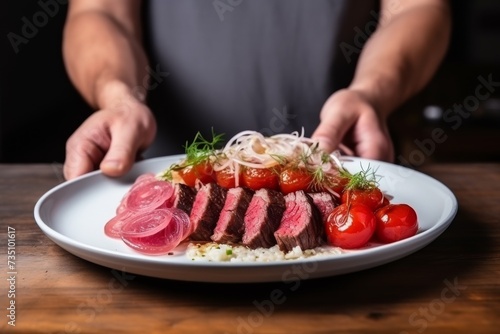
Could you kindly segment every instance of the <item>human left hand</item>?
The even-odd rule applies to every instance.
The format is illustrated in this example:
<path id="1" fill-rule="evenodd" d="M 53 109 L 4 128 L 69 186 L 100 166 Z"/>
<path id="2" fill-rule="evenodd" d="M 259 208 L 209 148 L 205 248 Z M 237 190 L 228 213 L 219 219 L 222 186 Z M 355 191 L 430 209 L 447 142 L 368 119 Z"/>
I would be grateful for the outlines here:
<path id="1" fill-rule="evenodd" d="M 374 107 L 361 91 L 350 89 L 343 89 L 336 92 L 328 98 L 323 107 L 320 114 L 320 124 L 314 132 L 312 138 L 318 140 L 321 148 L 329 152 L 339 149 L 345 154 L 358 156 L 364 158 L 393 162 L 394 158 L 394 147 L 388 129 L 385 117 L 378 114 Z"/>

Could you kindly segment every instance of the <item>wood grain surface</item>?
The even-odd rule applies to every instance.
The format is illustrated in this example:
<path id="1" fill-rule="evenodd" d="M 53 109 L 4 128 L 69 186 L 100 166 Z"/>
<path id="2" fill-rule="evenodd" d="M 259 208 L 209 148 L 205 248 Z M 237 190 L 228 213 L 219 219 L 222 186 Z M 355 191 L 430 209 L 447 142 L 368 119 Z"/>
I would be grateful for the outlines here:
<path id="1" fill-rule="evenodd" d="M 456 194 L 459 204 L 458 213 L 452 224 L 439 238 L 423 249 L 398 261 L 360 272 L 327 278 L 289 282 L 249 284 L 216 284 L 183 282 L 159 279 L 124 273 L 88 262 L 70 254 L 52 242 L 36 225 L 33 215 L 34 204 L 45 192 L 63 181 L 60 165 L 0 165 L 0 329 L 5 333 L 288 333 L 497 333 L 500 322 L 500 164 L 468 164 L 439 164 L 426 166 L 421 171 L 441 181 Z M 15 275 L 8 275 L 8 246 L 13 244 L 9 229 L 15 229 Z M 11 300 L 15 301 L 15 322 L 9 319 Z M 14 288 L 15 298 L 9 297 Z"/>

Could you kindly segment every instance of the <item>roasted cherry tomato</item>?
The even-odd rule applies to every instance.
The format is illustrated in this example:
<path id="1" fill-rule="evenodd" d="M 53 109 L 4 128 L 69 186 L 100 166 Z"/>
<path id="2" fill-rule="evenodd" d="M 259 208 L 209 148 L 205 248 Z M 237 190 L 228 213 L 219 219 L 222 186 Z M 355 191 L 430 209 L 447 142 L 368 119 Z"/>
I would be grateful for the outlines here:
<path id="1" fill-rule="evenodd" d="M 244 167 L 241 177 L 241 185 L 247 187 L 251 189 L 256 190 L 263 188 L 278 190 L 279 188 L 279 173 L 275 169 L 271 168 L 258 168 Z"/>
<path id="2" fill-rule="evenodd" d="M 218 185 L 222 187 L 227 189 L 236 187 L 235 186 L 235 172 L 228 168 L 225 168 L 225 169 L 218 171 L 215 172 L 216 181 Z"/>
<path id="3" fill-rule="evenodd" d="M 325 225 L 327 240 L 331 245 L 343 248 L 350 249 L 362 247 L 371 239 L 374 234 L 376 226 L 376 219 L 372 210 L 367 206 L 363 204 L 353 204 L 349 205 L 345 204 L 341 204 L 332 211 L 328 217 Z"/>
<path id="4" fill-rule="evenodd" d="M 326 174 L 324 183 L 328 188 L 332 190 L 340 196 L 343 193 L 345 188 L 349 182 L 349 178 L 342 176 L 338 174 Z M 320 189 L 317 191 L 320 191 L 329 190 L 324 187 L 326 189 Z"/>
<path id="5" fill-rule="evenodd" d="M 369 207 L 374 211 L 382 206 L 384 202 L 384 195 L 378 187 L 371 187 L 366 189 L 357 188 L 345 190 L 342 195 L 341 202 L 348 204 L 363 204 Z"/>
<path id="6" fill-rule="evenodd" d="M 212 167 L 209 162 L 203 162 L 196 165 L 190 165 L 185 167 L 179 171 L 179 175 L 183 180 L 186 185 L 193 187 L 196 185 L 196 179 L 203 183 L 209 183 L 215 181 L 215 175 Z"/>
<path id="7" fill-rule="evenodd" d="M 303 168 L 287 168 L 280 173 L 279 187 L 282 193 L 287 194 L 298 190 L 309 191 L 311 188 L 313 181 L 313 177 L 310 172 Z"/>
<path id="8" fill-rule="evenodd" d="M 381 208 L 390 204 L 391 204 L 389 199 L 385 196 L 384 196 L 382 204 L 380 205 L 380 209 Z"/>
<path id="9" fill-rule="evenodd" d="M 376 237 L 382 242 L 389 243 L 401 240 L 412 236 L 416 234 L 418 229 L 418 224 L 417 215 L 414 209 L 410 206 L 406 204 L 390 204 L 377 210 L 375 214 L 377 220 L 376 233 Z"/>

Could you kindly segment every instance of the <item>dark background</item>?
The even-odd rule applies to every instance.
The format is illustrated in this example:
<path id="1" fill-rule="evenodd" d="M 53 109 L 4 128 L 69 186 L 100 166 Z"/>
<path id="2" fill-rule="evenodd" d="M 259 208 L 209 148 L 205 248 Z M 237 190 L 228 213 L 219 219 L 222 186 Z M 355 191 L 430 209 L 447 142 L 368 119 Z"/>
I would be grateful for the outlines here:
<path id="1" fill-rule="evenodd" d="M 0 163 L 37 162 L 63 162 L 65 141 L 91 111 L 72 86 L 65 73 L 61 53 L 62 32 L 67 6 L 63 0 L 42 1 L 56 4 L 44 15 L 39 13 L 45 11 L 38 1 L 23 1 L 7 0 L 0 3 L 0 21 L 2 32 L 0 58 Z M 445 60 L 432 82 L 420 93 L 409 101 L 391 116 L 389 124 L 397 150 L 397 162 L 417 166 L 434 161 L 500 161 L 500 87 L 496 88 L 490 98 L 482 102 L 478 108 L 455 129 L 441 119 L 439 114 L 475 95 L 479 75 L 486 79 L 491 74 L 494 81 L 500 81 L 500 1 L 491 0 L 473 1 L 452 1 L 454 23 L 451 46 Z M 37 30 L 31 30 L 32 37 L 20 45 L 17 54 L 9 40 L 9 34 L 22 35 L 22 28 L 27 20 L 33 23 L 35 17 L 39 20 Z M 432 143 L 432 132 L 439 128 L 447 139 Z M 434 119 L 427 117 L 424 111 L 429 106 L 434 106 Z M 418 147 L 416 141 L 427 144 Z"/>

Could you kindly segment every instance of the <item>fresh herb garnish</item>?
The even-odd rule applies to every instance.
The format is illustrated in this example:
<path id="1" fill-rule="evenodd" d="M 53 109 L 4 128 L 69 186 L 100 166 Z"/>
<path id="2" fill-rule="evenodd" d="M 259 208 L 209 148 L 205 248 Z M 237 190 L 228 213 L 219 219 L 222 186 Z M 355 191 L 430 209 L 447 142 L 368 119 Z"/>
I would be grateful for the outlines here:
<path id="1" fill-rule="evenodd" d="M 348 184 L 346 185 L 346 189 L 364 189 L 366 190 L 374 188 L 378 186 L 377 176 L 376 174 L 376 170 L 374 170 L 369 166 L 365 169 L 361 166 L 361 171 L 354 174 L 350 174 Z"/>
<path id="2" fill-rule="evenodd" d="M 331 175 L 327 172 L 325 172 L 325 165 L 329 170 L 331 167 L 329 164 L 333 165 L 334 163 L 330 155 L 319 148 L 317 143 L 311 146 L 309 151 L 301 154 L 299 158 L 299 163 L 302 163 L 305 167 L 306 171 L 310 174 L 312 178 L 310 186 L 311 189 L 316 190 L 324 188 L 325 185 L 332 186 L 331 181 Z M 343 169 L 342 167 L 338 172 L 342 173 Z M 316 160 L 316 163 L 312 162 L 312 159 Z M 319 163 L 317 162 L 319 159 Z"/>
<path id="3" fill-rule="evenodd" d="M 223 134 L 215 134 L 212 128 L 212 140 L 206 140 L 199 131 L 195 136 L 195 137 L 191 143 L 186 142 L 185 149 L 186 157 L 182 162 L 171 165 L 161 176 L 164 180 L 172 180 L 172 172 L 177 171 L 189 166 L 195 166 L 208 161 L 212 158 L 217 158 L 217 152 L 223 140 Z"/>
<path id="4" fill-rule="evenodd" d="M 285 165 L 287 162 L 288 161 L 286 157 L 280 154 L 269 154 L 274 160 L 278 162 L 279 165 Z"/>
<path id="5" fill-rule="evenodd" d="M 186 142 L 185 148 L 186 156 L 184 166 L 191 165 L 196 165 L 205 161 L 211 157 L 216 156 L 216 152 L 223 139 L 223 134 L 216 135 L 212 128 L 212 140 L 210 141 L 206 139 L 202 136 L 200 132 L 197 133 L 191 145 Z"/>

